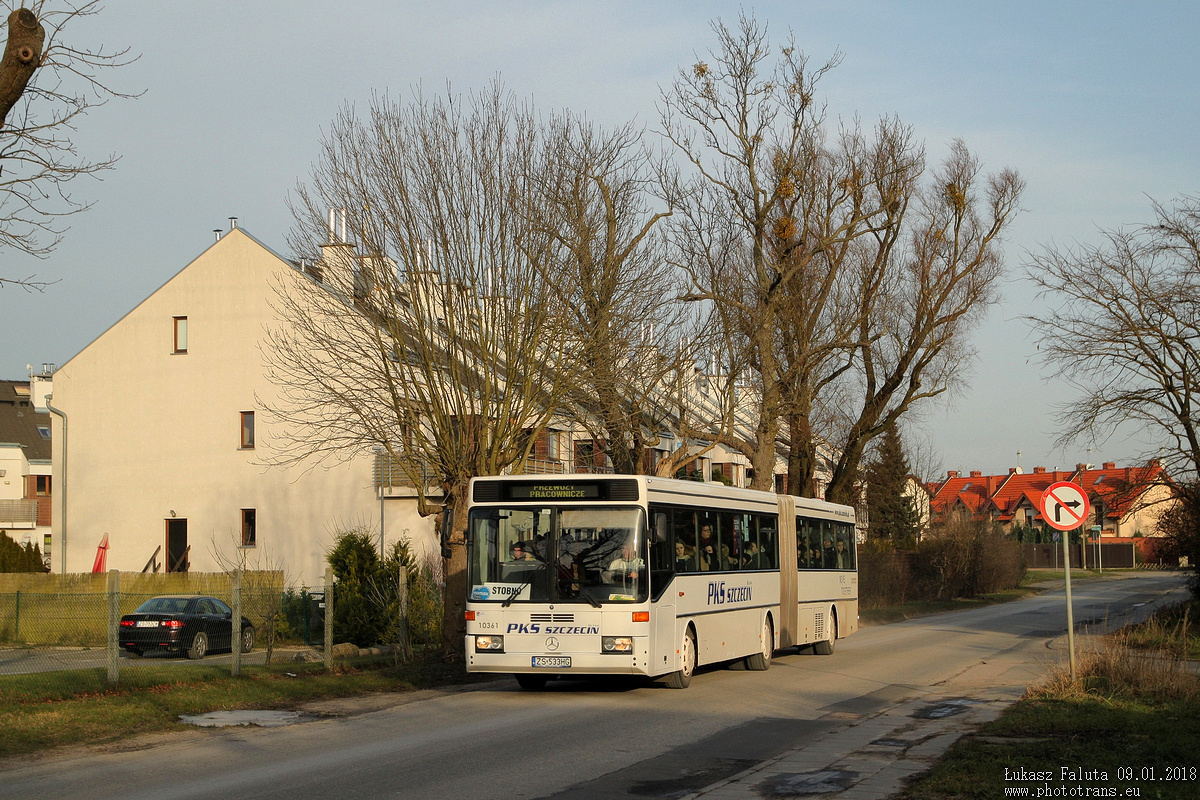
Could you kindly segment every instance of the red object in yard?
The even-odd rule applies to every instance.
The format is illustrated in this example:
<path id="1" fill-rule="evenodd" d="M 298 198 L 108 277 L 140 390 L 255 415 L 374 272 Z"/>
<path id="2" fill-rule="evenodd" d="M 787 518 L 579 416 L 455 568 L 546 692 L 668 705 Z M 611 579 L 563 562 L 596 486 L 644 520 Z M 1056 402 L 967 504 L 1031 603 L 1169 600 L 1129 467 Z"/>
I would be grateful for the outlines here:
<path id="1" fill-rule="evenodd" d="M 108 540 L 108 535 L 106 532 L 101 539 L 93 566 L 92 573 L 102 573 L 106 572 L 106 556 L 109 545 Z"/>

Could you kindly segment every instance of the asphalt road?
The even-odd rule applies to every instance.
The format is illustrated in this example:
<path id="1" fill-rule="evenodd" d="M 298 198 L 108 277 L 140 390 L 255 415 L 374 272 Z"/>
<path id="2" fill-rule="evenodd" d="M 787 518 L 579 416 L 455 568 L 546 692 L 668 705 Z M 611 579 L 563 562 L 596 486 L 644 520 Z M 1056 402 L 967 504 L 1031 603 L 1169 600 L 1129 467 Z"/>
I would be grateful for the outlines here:
<path id="1" fill-rule="evenodd" d="M 394 697 L 395 704 L 366 713 L 320 718 L 282 728 L 235 728 L 195 730 L 101 750 L 77 749 L 46 758 L 0 763 L 0 798 L 118 798 L 122 800 L 192 798 L 275 798 L 291 800 L 348 796 L 415 798 L 543 798 L 679 797 L 848 725 L 866 713 L 926 695 L 971 697 L 1019 696 L 1025 685 L 1064 658 L 1065 605 L 1061 590 L 1009 604 L 867 628 L 840 642 L 834 656 L 781 653 L 766 673 L 703 669 L 684 692 L 639 682 L 557 682 L 541 693 L 526 693 L 504 678 L 473 690 Z M 1101 629 L 1144 614 L 1171 595 L 1182 597 L 1184 577 L 1170 573 L 1139 573 L 1132 577 L 1075 584 L 1075 622 Z"/>

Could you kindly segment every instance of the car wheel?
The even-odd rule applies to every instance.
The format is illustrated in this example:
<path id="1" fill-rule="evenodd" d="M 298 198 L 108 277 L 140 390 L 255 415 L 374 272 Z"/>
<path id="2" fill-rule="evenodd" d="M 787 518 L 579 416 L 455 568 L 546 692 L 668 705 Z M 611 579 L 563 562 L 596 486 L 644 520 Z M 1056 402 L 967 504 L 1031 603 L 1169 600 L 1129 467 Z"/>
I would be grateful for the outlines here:
<path id="1" fill-rule="evenodd" d="M 132 647 L 127 647 L 126 651 L 129 656 L 135 658 L 141 658 L 142 652 L 140 649 Z"/>
<path id="2" fill-rule="evenodd" d="M 515 674 L 514 676 L 517 682 L 522 689 L 532 691 L 538 691 L 544 689 L 547 682 L 546 676 L 526 674 Z"/>
<path id="3" fill-rule="evenodd" d="M 768 617 L 764 619 L 762 635 L 762 652 L 747 657 L 745 663 L 747 669 L 757 671 L 766 671 L 770 667 L 774 649 L 774 640 L 772 620 Z"/>
<path id="4" fill-rule="evenodd" d="M 242 629 L 241 640 L 241 653 L 248 653 L 252 651 L 255 643 L 255 630 L 252 626 L 248 626 Z"/>
<path id="5" fill-rule="evenodd" d="M 835 643 L 837 636 L 837 621 L 835 615 L 831 615 L 830 638 L 825 641 L 820 641 L 813 644 L 813 650 L 816 655 L 832 655 L 835 648 Z"/>
<path id="6" fill-rule="evenodd" d="M 682 641 L 680 654 L 682 662 L 681 668 L 669 675 L 667 683 L 670 688 L 677 689 L 684 689 L 689 686 L 696 666 L 697 660 L 695 637 L 690 626 L 686 631 Z"/>
<path id="7" fill-rule="evenodd" d="M 200 631 L 195 634 L 187 651 L 188 658 L 195 660 L 202 659 L 208 651 L 208 638 L 206 632 Z"/>

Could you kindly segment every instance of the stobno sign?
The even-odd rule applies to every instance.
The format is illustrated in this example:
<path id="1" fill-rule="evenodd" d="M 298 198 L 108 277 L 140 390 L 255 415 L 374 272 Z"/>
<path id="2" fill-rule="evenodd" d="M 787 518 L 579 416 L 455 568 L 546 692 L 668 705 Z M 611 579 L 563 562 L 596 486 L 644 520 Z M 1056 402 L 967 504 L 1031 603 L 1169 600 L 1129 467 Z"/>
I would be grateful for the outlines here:
<path id="1" fill-rule="evenodd" d="M 1048 487 L 1042 494 L 1040 501 L 1040 509 L 1044 521 L 1052 527 L 1064 531 L 1072 530 L 1080 526 L 1087 520 L 1090 510 L 1090 501 L 1080 486 L 1070 482 L 1057 482 Z"/>

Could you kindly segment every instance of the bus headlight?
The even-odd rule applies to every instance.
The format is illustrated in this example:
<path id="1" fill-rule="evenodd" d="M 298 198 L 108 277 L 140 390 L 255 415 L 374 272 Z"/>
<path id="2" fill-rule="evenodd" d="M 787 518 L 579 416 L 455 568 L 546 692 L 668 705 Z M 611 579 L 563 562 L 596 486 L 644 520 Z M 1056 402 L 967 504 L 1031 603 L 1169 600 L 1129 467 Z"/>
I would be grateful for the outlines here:
<path id="1" fill-rule="evenodd" d="M 632 637 L 603 637 L 602 642 L 602 650 L 606 653 L 628 653 L 632 652 Z"/>
<path id="2" fill-rule="evenodd" d="M 503 636 L 499 635 L 477 635 L 475 638 L 475 652 L 503 652 Z"/>

